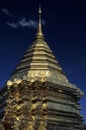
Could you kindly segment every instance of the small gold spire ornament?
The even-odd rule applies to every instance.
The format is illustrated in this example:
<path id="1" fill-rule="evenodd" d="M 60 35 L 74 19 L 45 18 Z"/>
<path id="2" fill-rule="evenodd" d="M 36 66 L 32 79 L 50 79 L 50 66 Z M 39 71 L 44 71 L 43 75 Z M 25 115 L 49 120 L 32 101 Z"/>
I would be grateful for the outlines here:
<path id="1" fill-rule="evenodd" d="M 39 127 L 39 129 L 37 130 L 46 130 L 46 125 L 47 125 L 45 121 L 41 121 Z"/>
<path id="2" fill-rule="evenodd" d="M 34 130 L 34 126 L 33 128 L 34 124 L 31 120 L 29 123 L 29 129 L 27 130 Z"/>
<path id="3" fill-rule="evenodd" d="M 36 39 L 41 39 L 39 38 L 43 39 L 44 38 L 42 30 L 42 24 L 41 13 L 42 15 L 41 5 L 39 5 L 39 9 L 38 14 L 39 15 L 38 28 L 36 35 Z"/>

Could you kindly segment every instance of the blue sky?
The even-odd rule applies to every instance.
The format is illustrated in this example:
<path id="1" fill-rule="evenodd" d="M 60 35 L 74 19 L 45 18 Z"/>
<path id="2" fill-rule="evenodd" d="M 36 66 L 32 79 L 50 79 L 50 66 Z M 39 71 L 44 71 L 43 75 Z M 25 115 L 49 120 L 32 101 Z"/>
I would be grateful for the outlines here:
<path id="1" fill-rule="evenodd" d="M 29 47 L 34 40 L 35 35 L 36 31 L 38 16 L 37 12 L 39 3 L 39 1 L 41 1 L 42 5 L 43 14 L 42 19 L 43 17 L 43 30 L 45 37 L 46 40 L 48 44 L 51 48 L 58 61 L 62 67 L 70 82 L 78 86 L 86 95 L 86 12 L 85 2 L 82 0 L 83 1 L 77 0 L 69 0 L 71 1 L 65 0 L 58 1 L 56 0 L 52 1 L 48 0 L 23 0 L 22 1 L 18 0 L 12 0 L 14 1 L 8 0 L 1 0 L 0 5 L 0 62 L 0 86 L 2 87 L 15 69 L 16 66 L 19 62 L 27 48 L 28 47 Z M 84 96 L 80 102 L 82 107 L 82 111 L 80 112 L 84 115 L 85 123 L 86 121 L 86 96 L 85 94 Z"/>

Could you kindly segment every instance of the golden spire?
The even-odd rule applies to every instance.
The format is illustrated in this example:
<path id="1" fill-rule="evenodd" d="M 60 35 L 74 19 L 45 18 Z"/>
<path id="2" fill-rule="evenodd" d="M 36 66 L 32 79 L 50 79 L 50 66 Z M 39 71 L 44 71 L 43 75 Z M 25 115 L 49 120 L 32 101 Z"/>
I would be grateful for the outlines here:
<path id="1" fill-rule="evenodd" d="M 36 36 L 37 39 L 42 38 L 43 39 L 44 38 L 42 30 L 42 24 L 41 13 L 42 15 L 41 5 L 39 5 L 39 9 L 38 14 L 39 16 L 38 27 L 37 31 Z"/>

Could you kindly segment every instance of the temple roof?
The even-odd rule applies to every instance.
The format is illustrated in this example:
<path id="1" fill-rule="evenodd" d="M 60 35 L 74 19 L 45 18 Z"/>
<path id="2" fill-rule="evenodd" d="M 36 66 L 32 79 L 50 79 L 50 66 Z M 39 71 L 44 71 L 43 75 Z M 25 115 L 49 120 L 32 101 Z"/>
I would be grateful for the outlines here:
<path id="1" fill-rule="evenodd" d="M 31 81 L 32 82 L 38 80 L 43 82 L 46 81 L 50 82 L 64 86 L 65 86 L 76 89 L 81 93 L 81 91 L 74 85 L 73 85 L 70 83 L 69 82 L 61 67 L 58 62 L 55 58 L 55 56 L 54 56 L 52 51 L 46 42 L 44 38 L 44 36 L 42 30 L 42 25 L 41 14 L 42 12 L 40 6 L 39 9 L 39 19 L 37 31 L 35 39 L 31 46 L 29 47 L 23 57 L 12 75 L 10 80 L 14 81 L 14 80 L 18 79 Z"/>

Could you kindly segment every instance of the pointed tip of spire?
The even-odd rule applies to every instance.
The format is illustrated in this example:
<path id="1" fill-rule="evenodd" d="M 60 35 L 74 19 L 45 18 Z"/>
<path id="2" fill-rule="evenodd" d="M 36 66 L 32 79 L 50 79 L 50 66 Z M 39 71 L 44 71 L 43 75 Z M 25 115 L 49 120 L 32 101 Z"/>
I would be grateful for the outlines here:
<path id="1" fill-rule="evenodd" d="M 39 15 L 38 26 L 38 27 L 36 35 L 36 39 L 40 39 L 39 38 L 43 39 L 44 38 L 42 30 L 42 22 L 41 15 L 42 13 L 41 4 L 39 4 L 38 17 Z"/>
<path id="2" fill-rule="evenodd" d="M 39 4 L 39 12 L 37 13 L 42 14 L 41 4 Z"/>

